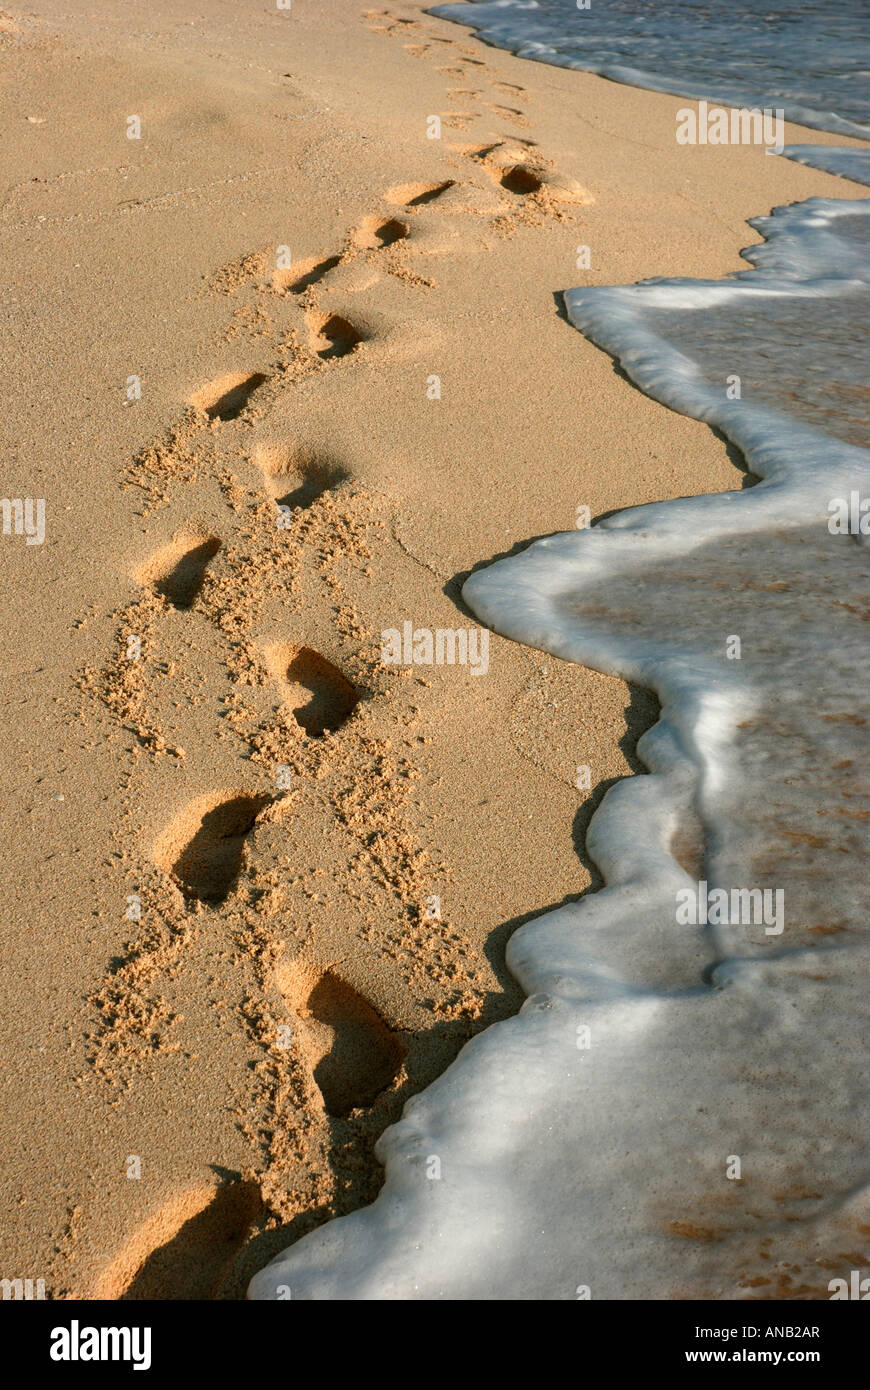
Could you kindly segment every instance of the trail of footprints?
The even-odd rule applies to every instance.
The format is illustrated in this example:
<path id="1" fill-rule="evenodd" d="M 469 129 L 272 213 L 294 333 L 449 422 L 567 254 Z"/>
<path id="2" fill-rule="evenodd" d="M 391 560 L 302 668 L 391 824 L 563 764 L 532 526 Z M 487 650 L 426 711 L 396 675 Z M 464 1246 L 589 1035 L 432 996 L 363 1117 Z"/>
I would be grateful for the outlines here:
<path id="1" fill-rule="evenodd" d="M 95 1296 L 125 1299 L 243 1296 L 243 1285 L 232 1283 L 232 1267 L 265 1214 L 257 1184 L 236 1178 L 225 1185 L 182 1194 L 141 1229 L 103 1275 Z M 338 965 L 313 974 L 294 963 L 275 982 L 296 1021 L 295 1037 L 327 1117 L 336 1121 L 370 1108 L 394 1083 L 407 1049 L 370 1002 L 341 975 Z M 188 902 L 215 911 L 231 896 L 245 865 L 246 846 L 260 816 L 276 798 L 268 794 L 229 788 L 194 799 L 171 820 L 153 846 L 152 859 Z M 262 648 L 262 661 L 281 699 L 307 738 L 318 739 L 343 727 L 360 701 L 359 692 L 337 665 L 305 643 L 276 641 Z M 320 452 L 274 442 L 255 445 L 251 456 L 262 477 L 264 492 L 278 508 L 304 511 L 350 478 L 344 465 Z M 180 613 L 194 610 L 211 563 L 222 548 L 222 539 L 193 524 L 180 530 L 134 572 L 138 583 Z M 220 376 L 191 395 L 191 405 L 215 426 L 238 420 L 270 377 L 264 370 Z M 351 354 L 364 337 L 344 315 L 322 312 L 309 302 L 304 311 L 310 352 L 324 363 Z M 350 253 L 384 250 L 407 238 L 410 228 L 395 216 L 374 216 L 364 219 L 349 238 Z M 295 263 L 291 270 L 274 272 L 271 288 L 283 294 L 305 295 L 343 260 L 339 254 Z M 405 184 L 390 201 L 414 209 L 435 200 L 454 183 L 448 179 L 439 184 Z"/>
<path id="2" fill-rule="evenodd" d="M 410 56 L 424 60 L 450 58 L 450 62 L 438 66 L 437 72 L 450 79 L 470 79 L 476 83 L 485 83 L 494 96 L 487 101 L 482 86 L 454 86 L 448 89 L 449 96 L 476 104 L 483 109 L 476 112 L 448 113 L 442 116 L 443 123 L 458 129 L 467 129 L 484 110 L 509 125 L 519 128 L 530 126 L 529 117 L 520 104 L 527 92 L 522 85 L 508 81 L 463 42 L 435 33 L 419 20 L 396 15 L 387 10 L 369 10 L 363 16 L 371 30 L 398 38 Z M 592 201 L 587 191 L 575 182 L 555 175 L 550 162 L 534 152 L 535 142 L 524 140 L 526 155 L 509 161 L 502 157 L 510 152 L 508 143 L 500 139 L 486 150 L 460 149 L 456 153 L 483 162 L 487 172 L 501 188 L 521 199 L 537 197 L 546 209 L 546 195 L 557 204 L 584 204 Z"/>
<path id="3" fill-rule="evenodd" d="M 103 1276 L 96 1296 L 104 1298 L 197 1297 L 242 1296 L 230 1277 L 234 1262 L 264 1215 L 259 1186 L 237 1178 L 227 1184 L 184 1193 L 143 1227 Z M 338 1121 L 373 1106 L 400 1076 L 407 1048 L 370 1002 L 343 977 L 339 965 L 316 971 L 296 961 L 279 971 L 276 983 L 297 1024 L 296 1039 L 327 1116 Z M 388 188 L 383 200 L 398 212 L 365 217 L 351 232 L 342 251 L 302 259 L 270 273 L 269 291 L 300 299 L 312 367 L 350 357 L 366 337 L 344 314 L 321 311 L 313 295 L 336 269 L 358 255 L 380 255 L 412 242 L 413 217 L 461 191 L 462 181 L 453 177 L 434 182 L 407 182 Z M 275 796 L 231 787 L 194 799 L 171 820 L 153 846 L 154 862 L 187 901 L 215 911 L 230 897 L 244 867 L 247 841 Z M 261 660 L 281 700 L 308 740 L 335 733 L 351 720 L 361 694 L 336 664 L 305 643 L 276 640 L 262 649 Z M 556 177 L 532 141 L 500 140 L 451 149 L 474 170 L 482 170 L 501 194 L 522 203 L 548 190 L 559 202 L 591 202 L 584 189 Z M 139 584 L 182 614 L 195 610 L 209 567 L 221 550 L 223 540 L 194 524 L 180 530 L 134 573 Z M 322 453 L 273 443 L 255 445 L 251 457 L 261 473 L 264 492 L 279 509 L 305 510 L 350 478 L 343 464 Z M 269 371 L 226 374 L 195 391 L 190 403 L 212 427 L 239 420 L 269 384 Z M 500 80 L 483 61 L 452 40 L 428 33 L 404 47 L 415 58 L 443 57 L 434 46 L 456 48 L 459 61 L 438 69 L 446 77 L 473 75 L 515 102 L 522 98 L 523 87 Z M 420 24 L 382 11 L 368 12 L 372 30 L 405 35 Z M 522 108 L 488 100 L 481 104 L 496 117 L 514 124 L 529 124 Z M 444 124 L 461 127 L 475 119 L 474 114 L 448 113 Z M 478 101 L 480 88 L 452 89 L 452 97 Z M 259 267 L 262 258 L 246 258 Z"/>
<path id="4" fill-rule="evenodd" d="M 207 1186 L 181 1193 L 137 1231 L 99 1280 L 93 1296 L 102 1300 L 121 1300 L 243 1298 L 249 1272 L 238 1266 L 241 1254 L 267 1214 L 257 1182 L 230 1175 L 219 1187 Z M 405 1048 L 370 1003 L 332 968 L 316 975 L 290 970 L 278 981 L 301 1026 L 301 1046 L 329 1117 L 340 1119 L 361 1108 L 370 1107 L 393 1082 L 405 1059 Z"/>

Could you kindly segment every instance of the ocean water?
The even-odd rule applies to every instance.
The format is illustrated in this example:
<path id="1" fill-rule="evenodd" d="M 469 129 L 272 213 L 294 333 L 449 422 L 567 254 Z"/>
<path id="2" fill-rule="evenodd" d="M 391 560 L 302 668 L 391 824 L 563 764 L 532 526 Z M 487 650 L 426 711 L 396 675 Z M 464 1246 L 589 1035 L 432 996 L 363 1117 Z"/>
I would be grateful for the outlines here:
<path id="1" fill-rule="evenodd" d="M 468 3 L 437 5 L 430 13 L 475 28 L 478 38 L 528 59 L 594 72 L 618 82 L 734 106 L 782 108 L 786 120 L 841 134 L 870 138 L 870 3 L 866 0 L 789 0 L 789 4 L 766 4 L 753 0 L 672 0 L 650 4 L 648 0 L 590 0 L 589 9 L 579 9 L 575 0 L 472 0 Z"/>
<path id="2" fill-rule="evenodd" d="M 574 327 L 615 358 L 639 390 L 725 434 L 746 463 L 748 487 L 627 509 L 583 530 L 551 536 L 470 576 L 462 595 L 480 620 L 508 638 L 656 690 L 662 715 L 637 746 L 647 771 L 609 789 L 589 827 L 587 845 L 606 887 L 527 923 L 509 940 L 507 962 L 529 996 L 518 1015 L 479 1035 L 379 1140 L 386 1182 L 375 1204 L 308 1235 L 253 1279 L 251 1297 L 271 1299 L 827 1299 L 831 1279 L 870 1275 L 870 1070 L 865 1063 L 870 1021 L 870 779 L 865 753 L 870 709 L 870 537 L 832 524 L 841 509 L 859 524 L 870 483 L 870 200 L 817 198 L 751 220 L 765 241 L 744 251 L 747 269 L 722 281 L 674 279 L 566 291 L 565 304 Z M 787 156 L 866 183 L 868 151 L 794 145 Z M 517 4 L 474 6 L 516 21 Z"/>
<path id="3" fill-rule="evenodd" d="M 870 185 L 870 150 L 857 147 L 840 148 L 822 145 L 793 145 L 784 147 L 783 152 L 786 156 L 798 162 L 853 181 Z"/>

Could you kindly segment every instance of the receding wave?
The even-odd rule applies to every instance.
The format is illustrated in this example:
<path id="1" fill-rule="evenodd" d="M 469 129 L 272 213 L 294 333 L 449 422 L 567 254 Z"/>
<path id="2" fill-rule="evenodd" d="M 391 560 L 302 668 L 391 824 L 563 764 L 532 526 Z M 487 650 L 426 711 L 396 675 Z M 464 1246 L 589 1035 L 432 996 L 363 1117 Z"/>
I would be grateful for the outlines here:
<path id="1" fill-rule="evenodd" d="M 783 155 L 800 163 L 860 183 L 870 185 L 870 151 L 857 147 L 834 147 L 819 145 L 790 145 L 783 148 Z"/>

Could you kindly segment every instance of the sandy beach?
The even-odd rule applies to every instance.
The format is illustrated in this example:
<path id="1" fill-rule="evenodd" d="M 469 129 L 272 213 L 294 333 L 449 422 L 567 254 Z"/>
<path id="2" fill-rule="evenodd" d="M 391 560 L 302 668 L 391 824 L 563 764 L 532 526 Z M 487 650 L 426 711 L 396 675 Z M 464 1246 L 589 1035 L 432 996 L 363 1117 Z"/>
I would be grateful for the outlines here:
<path id="1" fill-rule="evenodd" d="M 516 1013 L 524 997 L 505 965 L 505 943 L 519 925 L 602 884 L 584 844 L 589 818 L 614 780 L 643 771 L 634 746 L 658 715 L 651 693 L 490 634 L 486 663 L 384 662 L 384 631 L 480 629 L 459 595 L 467 575 L 525 542 L 640 503 L 741 487 L 742 457 L 707 426 L 655 404 L 568 322 L 560 294 L 571 286 L 623 284 L 653 276 L 719 277 L 744 267 L 739 250 L 760 240 L 745 219 L 812 196 L 855 197 L 854 184 L 746 146 L 685 148 L 674 141 L 680 99 L 517 58 L 412 5 L 376 10 L 352 0 L 294 0 L 292 9 L 205 0 L 201 12 L 164 0 L 142 7 L 102 0 L 86 13 L 40 1 L 0 13 L 5 170 L 0 225 L 6 283 L 2 345 L 4 497 L 45 499 L 45 539 L 3 536 L 3 834 L 2 1277 L 44 1280 L 47 1298 L 238 1299 L 266 1260 L 319 1225 L 374 1200 L 383 1175 L 371 1148 L 408 1099 L 441 1074 L 472 1035 Z M 787 124 L 787 142 L 855 143 Z"/>

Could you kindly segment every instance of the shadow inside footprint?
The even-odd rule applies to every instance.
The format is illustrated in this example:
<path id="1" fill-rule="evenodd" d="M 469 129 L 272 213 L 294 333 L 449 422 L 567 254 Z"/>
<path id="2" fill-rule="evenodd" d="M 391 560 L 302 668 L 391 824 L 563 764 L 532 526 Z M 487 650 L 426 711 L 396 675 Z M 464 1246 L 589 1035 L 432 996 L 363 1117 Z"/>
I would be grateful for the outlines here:
<path id="1" fill-rule="evenodd" d="M 295 509 L 308 507 L 325 493 L 336 487 L 350 477 L 348 470 L 331 458 L 297 443 L 276 442 L 259 446 L 254 450 L 253 459 L 263 475 L 266 489 L 277 506 Z"/>
<path id="2" fill-rule="evenodd" d="M 379 249 L 391 245 L 408 237 L 410 230 L 408 225 L 395 218 L 387 219 L 371 217 L 364 220 L 354 235 L 354 244 L 361 249 Z"/>
<path id="3" fill-rule="evenodd" d="M 184 1194 L 149 1223 L 103 1277 L 95 1294 L 98 1298 L 125 1301 L 156 1300 L 201 1300 L 218 1298 L 237 1255 L 264 1210 L 259 1190 L 254 1182 L 233 1181 L 217 1188 L 208 1188 Z"/>
<path id="4" fill-rule="evenodd" d="M 253 827 L 258 815 L 272 800 L 267 794 L 223 793 L 197 800 L 178 816 L 155 846 L 154 857 L 159 866 L 172 875 L 187 897 L 210 903 L 223 902 L 237 879 L 243 862 L 245 838 Z"/>
<path id="5" fill-rule="evenodd" d="M 192 606 L 202 587 L 208 563 L 221 548 L 221 542 L 217 537 L 191 533 L 180 533 L 137 572 L 136 577 L 139 583 L 149 586 L 179 610 L 187 610 Z"/>
<path id="6" fill-rule="evenodd" d="M 500 180 L 501 186 L 515 195 L 523 196 L 537 192 L 542 188 L 542 181 L 533 171 L 526 166 L 519 164 L 503 171 Z"/>
<path id="7" fill-rule="evenodd" d="M 404 239 L 409 235 L 409 229 L 407 225 L 396 219 L 390 219 L 381 223 L 374 231 L 374 236 L 379 246 L 387 246 Z"/>
<path id="8" fill-rule="evenodd" d="M 321 471 L 313 470 L 305 476 L 297 475 L 295 479 L 285 475 L 284 481 L 291 487 L 286 493 L 281 489 L 275 497 L 276 505 L 295 509 L 308 507 L 326 492 L 332 489 L 347 477 L 346 473 L 339 469 L 330 470 L 325 468 Z M 282 480 L 279 476 L 272 481 L 279 485 Z"/>
<path id="9" fill-rule="evenodd" d="M 220 541 L 215 538 L 209 538 L 186 552 L 163 578 L 156 581 L 154 587 L 176 607 L 183 610 L 190 607 L 202 587 L 206 565 L 220 548 Z"/>
<path id="10" fill-rule="evenodd" d="M 340 264 L 340 256 L 335 255 L 321 260 L 314 259 L 303 261 L 291 268 L 275 270 L 272 281 L 274 288 L 282 291 L 287 290 L 297 294 L 301 293 L 310 286 L 316 284 L 331 270 Z"/>
<path id="11" fill-rule="evenodd" d="M 368 1000 L 332 970 L 327 970 L 311 988 L 290 987 L 285 992 L 291 1005 L 300 1016 L 302 1027 L 301 1041 L 328 1115 L 343 1118 L 355 1109 L 370 1107 L 380 1093 L 390 1085 L 404 1061 L 406 1049 Z"/>
<path id="12" fill-rule="evenodd" d="M 332 314 L 313 321 L 312 326 L 314 330 L 312 346 L 321 359 L 326 360 L 342 357 L 353 351 L 357 344 L 363 341 L 362 334 L 358 332 L 348 320 L 338 315 Z"/>
<path id="13" fill-rule="evenodd" d="M 448 180 L 437 184 L 415 184 L 399 185 L 390 189 L 386 196 L 392 202 L 408 208 L 415 208 L 423 206 L 436 200 L 455 184 L 455 180 Z"/>
<path id="14" fill-rule="evenodd" d="M 327 731 L 334 731 L 343 725 L 359 701 L 359 693 L 335 665 L 309 647 L 275 643 L 264 654 L 270 671 L 282 688 L 297 723 L 311 736 L 321 736 Z"/>
<path id="15" fill-rule="evenodd" d="M 243 411 L 252 395 L 267 379 L 266 374 L 261 372 L 246 374 L 229 374 L 203 388 L 191 398 L 194 405 L 205 411 L 209 419 L 224 421 L 236 419 Z"/>

